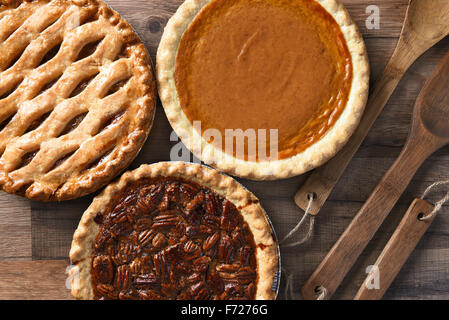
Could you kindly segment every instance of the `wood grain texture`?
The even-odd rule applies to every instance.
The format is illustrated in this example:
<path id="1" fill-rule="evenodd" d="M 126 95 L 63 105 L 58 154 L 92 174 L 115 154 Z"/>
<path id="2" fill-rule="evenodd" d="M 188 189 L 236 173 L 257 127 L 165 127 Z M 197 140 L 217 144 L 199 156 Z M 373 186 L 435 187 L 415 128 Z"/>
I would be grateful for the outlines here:
<path id="1" fill-rule="evenodd" d="M 398 155 L 407 137 L 413 105 L 420 88 L 441 57 L 449 50 L 449 37 L 427 52 L 414 63 L 399 84 L 391 99 L 326 203 L 316 221 L 316 227 L 312 240 L 297 248 L 281 249 L 283 267 L 293 273 L 294 299 L 301 299 L 299 290 L 342 232 Z M 449 298 L 449 207 L 445 206 L 442 210 L 385 295 L 385 299 L 400 299 L 413 298 L 422 299 Z M 25 241 L 12 243 L 23 248 L 32 240 L 32 253 L 27 253 L 28 259 L 65 259 L 68 255 L 73 233 L 85 208 L 90 204 L 91 196 L 69 202 L 53 204 L 31 203 L 22 199 L 23 207 L 18 207 L 14 215 L 9 215 L 16 197 L 2 194 L 0 210 L 1 217 L 9 216 L 13 224 L 18 223 L 25 217 L 31 222 L 32 232 Z M 353 16 L 365 38 L 371 64 L 373 81 L 378 78 L 392 53 L 398 39 L 408 0 L 344 0 L 343 2 Z M 373 264 L 413 199 L 421 194 L 430 183 L 443 178 L 449 179 L 449 148 L 446 147 L 430 157 L 418 171 L 410 185 L 377 234 L 334 296 L 335 299 L 352 299 L 366 276 L 365 269 L 367 265 Z M 111 0 L 107 2 L 131 22 L 143 39 L 154 61 L 157 47 L 165 25 L 182 0 Z M 279 238 L 285 236 L 296 224 L 302 213 L 293 202 L 294 193 L 308 175 L 275 182 L 240 181 L 256 194 L 271 217 Z M 131 169 L 143 163 L 150 163 L 170 159 L 170 148 L 178 142 L 170 141 L 171 129 L 160 104 L 158 104 L 155 123 L 148 140 Z M 380 30 L 369 30 L 365 28 L 366 6 L 379 5 L 381 26 Z M 20 239 L 23 235 L 5 237 L 0 232 L 0 248 L 8 247 L 11 239 Z M 438 190 L 428 196 L 431 202 L 441 198 L 444 190 Z M 17 293 L 17 298 L 27 298 L 27 290 L 23 287 L 21 296 Z M 283 288 L 286 283 L 283 279 L 280 298 L 284 299 Z M 19 253 L 20 249 L 7 249 Z M 0 285 L 0 292 L 7 290 Z M 69 297 L 66 291 L 61 297 Z M 62 273 L 66 268 L 61 264 Z"/>
<path id="2" fill-rule="evenodd" d="M 397 228 L 373 266 L 373 273 L 368 275 L 354 298 L 356 300 L 377 300 L 381 299 L 415 248 L 419 241 L 425 233 L 433 221 L 436 216 L 429 216 L 435 207 L 423 199 L 415 199 L 410 207 L 407 211 Z M 420 220 L 425 217 L 428 219 Z"/>
<path id="3" fill-rule="evenodd" d="M 66 280 L 67 278 L 66 269 L 69 264 L 68 261 L 60 260 L 62 261 L 20 261 L 0 262 L 0 295 L 0 299 L 37 300 L 55 300 L 70 299 L 70 292 L 66 287 Z"/>
<path id="4" fill-rule="evenodd" d="M 32 254 L 31 228 L 30 209 L 30 205 L 28 201 L 18 196 L 8 195 L 4 193 L 0 193 L 0 261 L 30 259 Z"/>

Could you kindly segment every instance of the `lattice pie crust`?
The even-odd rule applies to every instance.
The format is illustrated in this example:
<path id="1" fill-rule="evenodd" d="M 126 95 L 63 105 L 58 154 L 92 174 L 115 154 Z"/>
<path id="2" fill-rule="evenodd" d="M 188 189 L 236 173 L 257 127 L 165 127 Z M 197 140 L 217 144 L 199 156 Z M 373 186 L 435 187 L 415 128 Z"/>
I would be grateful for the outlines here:
<path id="1" fill-rule="evenodd" d="M 97 190 L 126 168 L 135 157 L 142 146 L 152 126 L 156 97 L 156 88 L 148 54 L 139 38 L 130 25 L 117 13 L 100 1 L 91 0 L 51 1 L 38 0 L 34 1 L 0 1 L 0 187 L 7 192 L 19 194 L 35 200 L 50 201 L 76 198 Z"/>

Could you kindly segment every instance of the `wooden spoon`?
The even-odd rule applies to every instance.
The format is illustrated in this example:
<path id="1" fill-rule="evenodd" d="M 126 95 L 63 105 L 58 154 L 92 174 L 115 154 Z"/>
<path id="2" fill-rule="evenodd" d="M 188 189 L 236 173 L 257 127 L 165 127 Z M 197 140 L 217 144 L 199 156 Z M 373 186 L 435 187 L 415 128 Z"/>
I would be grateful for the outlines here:
<path id="1" fill-rule="evenodd" d="M 314 199 L 309 210 L 310 214 L 317 215 L 335 186 L 345 169 L 365 138 L 373 124 L 379 115 L 406 71 L 413 62 L 427 50 L 446 36 L 449 32 L 449 0 L 410 0 L 400 38 L 396 48 L 380 79 L 377 83 L 370 97 L 363 117 L 359 126 L 347 144 L 336 156 L 323 166 L 314 170 L 299 190 L 295 196 L 295 203 L 305 211 L 309 203 L 308 195 L 313 193 Z"/>
<path id="2" fill-rule="evenodd" d="M 414 108 L 411 131 L 403 150 L 394 164 L 382 179 L 369 198 L 331 250 L 318 267 L 304 286 L 302 292 L 305 299 L 316 299 L 320 287 L 325 288 L 326 294 L 325 299 L 330 298 L 390 212 L 420 166 L 432 153 L 449 143 L 449 51 L 426 83 L 419 95 Z"/>
<path id="3" fill-rule="evenodd" d="M 435 207 L 423 199 L 415 199 L 403 218 L 385 247 L 372 267 L 375 267 L 373 274 L 369 274 L 365 280 L 353 300 L 377 300 L 381 299 L 415 248 L 419 241 L 432 223 L 436 216 L 431 214 Z M 421 219 L 426 216 L 428 219 Z M 378 288 L 372 285 L 378 285 Z"/>

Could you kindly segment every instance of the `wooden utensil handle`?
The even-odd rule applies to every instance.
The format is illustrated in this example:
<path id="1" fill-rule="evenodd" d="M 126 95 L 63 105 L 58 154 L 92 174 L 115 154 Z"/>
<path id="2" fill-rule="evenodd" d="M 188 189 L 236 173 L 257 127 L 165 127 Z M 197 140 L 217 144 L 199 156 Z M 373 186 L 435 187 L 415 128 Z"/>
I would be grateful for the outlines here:
<path id="1" fill-rule="evenodd" d="M 380 255 L 374 265 L 373 274 L 368 275 L 355 297 L 354 300 L 376 300 L 381 299 L 420 240 L 434 219 L 435 216 L 428 216 L 431 213 L 434 207 L 425 200 L 415 199 Z M 429 218 L 423 221 L 419 219 L 426 216 Z M 379 287 L 375 287 L 377 279 Z"/>
<path id="2" fill-rule="evenodd" d="M 314 272 L 302 289 L 303 299 L 317 299 L 317 288 L 323 287 L 327 290 L 326 299 L 331 297 L 353 265 L 391 210 L 419 167 L 430 154 L 415 143 L 411 143 L 406 145 L 402 153 L 375 189 L 367 201 L 321 263 Z"/>
<path id="3" fill-rule="evenodd" d="M 407 69 L 416 58 L 400 44 L 384 71 L 382 76 L 373 91 L 366 106 L 364 114 L 358 127 L 348 142 L 340 152 L 323 166 L 314 170 L 303 185 L 299 189 L 294 198 L 296 204 L 305 211 L 309 203 L 308 194 L 312 193 L 316 196 L 310 208 L 309 213 L 313 215 L 317 215 L 321 209 L 349 163 L 359 148 L 372 126 L 391 96 Z"/>

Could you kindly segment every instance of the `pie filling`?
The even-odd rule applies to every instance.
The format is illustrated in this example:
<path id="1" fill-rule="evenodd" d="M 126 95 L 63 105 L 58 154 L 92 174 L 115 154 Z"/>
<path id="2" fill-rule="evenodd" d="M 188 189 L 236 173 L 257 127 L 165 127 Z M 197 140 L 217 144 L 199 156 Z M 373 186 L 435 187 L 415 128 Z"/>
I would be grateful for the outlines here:
<path id="1" fill-rule="evenodd" d="M 182 37 L 177 54 L 175 70 L 175 83 L 183 112 L 191 122 L 200 121 L 202 134 L 209 129 L 218 129 L 224 138 L 227 130 L 265 130 L 267 137 L 270 129 L 278 130 L 278 159 L 285 159 L 303 151 L 319 140 L 336 122 L 347 104 L 351 87 L 353 70 L 351 56 L 340 27 L 330 14 L 314 0 L 213 0 L 201 10 Z M 226 151 L 224 140 L 216 145 Z M 249 148 L 245 148 L 245 160 L 248 156 Z M 270 150 L 270 141 L 266 141 L 267 150 Z"/>
<path id="2" fill-rule="evenodd" d="M 92 283 L 95 299 L 255 299 L 257 276 L 256 247 L 252 233 L 236 207 L 230 202 L 209 189 L 190 181 L 171 178 L 158 178 L 154 179 L 144 179 L 129 185 L 113 198 L 106 210 L 94 219 L 101 227 L 93 245 L 92 266 Z"/>

